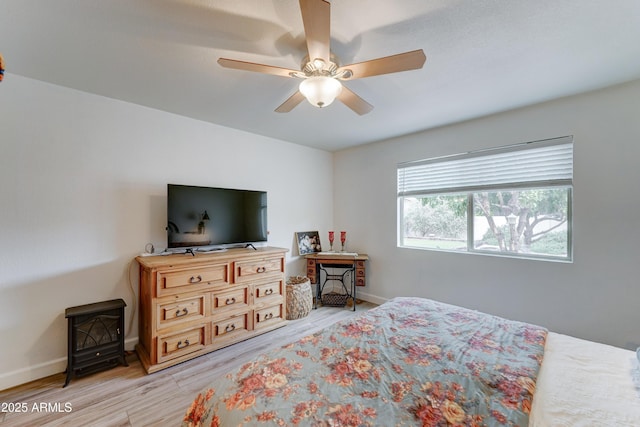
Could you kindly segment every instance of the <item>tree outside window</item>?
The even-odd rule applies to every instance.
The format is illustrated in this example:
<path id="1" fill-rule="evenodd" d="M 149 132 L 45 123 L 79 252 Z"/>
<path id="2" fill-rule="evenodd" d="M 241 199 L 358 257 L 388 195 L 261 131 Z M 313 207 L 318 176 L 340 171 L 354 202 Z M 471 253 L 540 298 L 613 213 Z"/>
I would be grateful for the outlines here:
<path id="1" fill-rule="evenodd" d="M 402 246 L 432 249 L 497 253 L 506 255 L 544 257 L 566 259 L 570 253 L 569 215 L 570 211 L 570 188 L 537 188 L 448 195 L 431 195 L 420 197 L 404 197 L 403 202 L 403 215 Z M 471 210 L 472 225 L 467 221 Z"/>

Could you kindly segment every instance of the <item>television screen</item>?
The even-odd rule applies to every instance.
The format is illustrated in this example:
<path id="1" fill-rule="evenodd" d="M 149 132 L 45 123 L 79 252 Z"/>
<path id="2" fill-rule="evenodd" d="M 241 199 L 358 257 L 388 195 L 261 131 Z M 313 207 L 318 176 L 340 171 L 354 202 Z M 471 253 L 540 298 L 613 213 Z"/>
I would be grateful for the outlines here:
<path id="1" fill-rule="evenodd" d="M 204 187 L 168 184 L 167 215 L 168 248 L 185 248 L 210 246 L 214 247 L 261 242 L 267 241 L 267 193 L 263 191 L 257 191 L 233 189 Z"/>

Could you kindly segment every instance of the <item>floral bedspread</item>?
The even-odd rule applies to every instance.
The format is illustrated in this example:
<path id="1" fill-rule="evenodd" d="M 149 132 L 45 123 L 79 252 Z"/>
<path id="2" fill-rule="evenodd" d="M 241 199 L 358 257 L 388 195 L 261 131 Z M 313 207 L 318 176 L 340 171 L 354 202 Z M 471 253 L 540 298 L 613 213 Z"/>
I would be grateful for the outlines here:
<path id="1" fill-rule="evenodd" d="M 264 355 L 215 381 L 197 396 L 184 417 L 183 426 L 250 426 L 257 425 L 292 426 L 527 426 L 536 379 L 542 358 L 547 331 L 543 328 L 425 299 L 413 298 L 396 298 L 380 306 Z"/>

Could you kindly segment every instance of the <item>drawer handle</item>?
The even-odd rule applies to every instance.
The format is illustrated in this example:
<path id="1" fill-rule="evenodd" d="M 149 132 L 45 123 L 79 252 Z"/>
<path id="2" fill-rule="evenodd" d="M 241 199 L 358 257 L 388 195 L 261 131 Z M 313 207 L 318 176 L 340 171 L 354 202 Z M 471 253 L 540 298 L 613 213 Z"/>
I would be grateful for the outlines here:
<path id="1" fill-rule="evenodd" d="M 199 275 L 196 277 L 192 276 L 189 280 L 190 283 L 195 284 L 193 283 L 198 283 L 202 281 L 202 277 L 203 276 Z"/>
<path id="2" fill-rule="evenodd" d="M 263 317 L 263 320 L 267 320 L 273 318 L 274 316 L 273 312 L 271 312 L 267 314 Z"/>
<path id="3" fill-rule="evenodd" d="M 187 315 L 189 312 L 187 308 L 183 308 L 182 310 L 178 309 L 177 311 L 176 309 L 175 317 L 181 317 Z"/>
<path id="4" fill-rule="evenodd" d="M 231 305 L 236 303 L 236 301 L 235 297 L 231 297 L 233 298 L 227 298 L 225 302 L 226 305 Z"/>
<path id="5" fill-rule="evenodd" d="M 177 348 L 180 349 L 187 347 L 191 344 L 187 338 L 184 342 L 180 341 L 177 343 Z"/>
<path id="6" fill-rule="evenodd" d="M 274 293 L 272 292 L 274 292 L 272 288 L 270 288 L 264 292 L 264 295 L 270 295 Z"/>
<path id="7" fill-rule="evenodd" d="M 256 271 L 258 273 L 262 273 L 266 272 L 266 267 L 262 266 L 260 267 L 258 267 Z"/>
<path id="8" fill-rule="evenodd" d="M 226 326 L 225 331 L 226 332 L 230 332 L 236 329 L 235 324 L 230 324 Z"/>

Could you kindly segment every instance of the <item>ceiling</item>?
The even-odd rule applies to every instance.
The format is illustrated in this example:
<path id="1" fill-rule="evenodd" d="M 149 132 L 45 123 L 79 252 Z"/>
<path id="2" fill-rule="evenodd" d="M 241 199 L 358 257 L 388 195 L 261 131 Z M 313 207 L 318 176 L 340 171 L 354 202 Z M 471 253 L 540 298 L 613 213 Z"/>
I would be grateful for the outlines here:
<path id="1" fill-rule="evenodd" d="M 5 56 L 5 85 L 11 84 L 11 74 L 15 74 L 299 144 L 332 151 L 444 125 L 640 78 L 640 0 L 331 0 L 331 48 L 343 65 L 422 48 L 428 58 L 423 69 L 350 81 L 344 84 L 375 107 L 371 113 L 360 117 L 338 101 L 322 110 L 304 102 L 287 114 L 273 111 L 296 90 L 298 80 L 223 68 L 215 62 L 222 57 L 297 69 L 306 53 L 302 20 L 297 0 L 6 0 L 0 1 L 0 52 Z"/>

